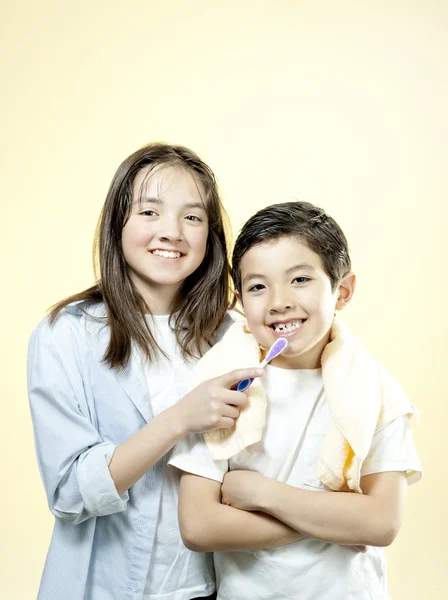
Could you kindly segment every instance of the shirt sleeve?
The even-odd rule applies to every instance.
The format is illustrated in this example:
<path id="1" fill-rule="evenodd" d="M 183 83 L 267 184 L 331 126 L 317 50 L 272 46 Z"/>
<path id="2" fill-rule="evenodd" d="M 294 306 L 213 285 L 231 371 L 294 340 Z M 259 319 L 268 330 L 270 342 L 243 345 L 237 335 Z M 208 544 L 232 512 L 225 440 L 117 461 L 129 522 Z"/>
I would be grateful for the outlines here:
<path id="1" fill-rule="evenodd" d="M 102 439 L 88 412 L 81 370 L 77 361 L 73 333 L 61 323 L 51 327 L 45 319 L 31 335 L 28 356 L 28 390 L 38 463 L 51 512 L 61 520 L 74 524 L 80 523 L 91 517 L 108 515 L 125 510 L 129 495 L 127 491 L 120 496 L 110 474 L 109 465 L 116 446 Z"/>
<path id="2" fill-rule="evenodd" d="M 229 469 L 229 461 L 225 460 L 215 461 L 211 456 L 207 446 L 201 434 L 192 434 L 180 440 L 173 450 L 168 464 L 182 471 L 217 481 L 222 483 L 224 476 Z"/>
<path id="3" fill-rule="evenodd" d="M 413 438 L 409 415 L 404 415 L 387 424 L 376 432 L 368 455 L 362 466 L 361 477 L 376 473 L 395 471 L 406 472 L 407 476 L 408 485 L 418 482 L 422 476 L 422 469 Z"/>

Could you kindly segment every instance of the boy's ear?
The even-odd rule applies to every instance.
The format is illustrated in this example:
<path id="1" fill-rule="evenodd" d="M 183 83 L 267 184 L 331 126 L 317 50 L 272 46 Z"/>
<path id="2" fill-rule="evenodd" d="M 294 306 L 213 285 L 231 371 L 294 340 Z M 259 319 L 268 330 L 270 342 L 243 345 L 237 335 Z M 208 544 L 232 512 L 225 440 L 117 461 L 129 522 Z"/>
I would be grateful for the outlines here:
<path id="1" fill-rule="evenodd" d="M 242 297 L 241 295 L 235 288 L 234 293 L 234 294 L 237 300 L 243 308 Z"/>
<path id="2" fill-rule="evenodd" d="M 355 290 L 356 284 L 356 277 L 354 273 L 348 273 L 340 282 L 337 289 L 337 293 L 336 310 L 342 310 L 350 301 L 352 297 Z"/>

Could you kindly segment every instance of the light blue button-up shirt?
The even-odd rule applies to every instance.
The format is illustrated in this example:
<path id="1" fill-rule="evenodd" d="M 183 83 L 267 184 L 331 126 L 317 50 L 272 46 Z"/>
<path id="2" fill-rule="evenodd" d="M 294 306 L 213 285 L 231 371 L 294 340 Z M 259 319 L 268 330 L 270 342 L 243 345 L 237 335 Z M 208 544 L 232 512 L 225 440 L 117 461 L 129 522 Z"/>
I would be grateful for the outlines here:
<path id="1" fill-rule="evenodd" d="M 28 386 L 38 462 L 51 513 L 57 516 L 37 600 L 134 600 L 142 598 L 155 534 L 162 486 L 162 460 L 157 463 L 125 493 L 118 495 L 108 467 L 115 448 L 138 431 L 152 418 L 144 374 L 135 367 L 136 361 L 130 360 L 124 369 L 112 369 L 102 360 L 109 340 L 109 329 L 105 320 L 106 312 L 103 304 L 93 305 L 80 302 L 67 306 L 52 326 L 46 317 L 34 331 L 30 340 L 28 359 Z"/>

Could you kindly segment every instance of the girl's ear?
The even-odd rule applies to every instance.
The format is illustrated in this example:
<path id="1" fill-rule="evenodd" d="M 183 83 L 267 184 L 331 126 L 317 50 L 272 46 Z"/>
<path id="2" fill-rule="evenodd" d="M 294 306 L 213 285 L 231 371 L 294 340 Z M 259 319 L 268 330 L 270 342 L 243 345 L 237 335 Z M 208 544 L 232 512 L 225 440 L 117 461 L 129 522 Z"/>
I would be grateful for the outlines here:
<path id="1" fill-rule="evenodd" d="M 348 273 L 340 282 L 337 289 L 337 293 L 336 310 L 342 310 L 350 301 L 352 297 L 355 290 L 356 284 L 356 277 L 354 273 Z"/>

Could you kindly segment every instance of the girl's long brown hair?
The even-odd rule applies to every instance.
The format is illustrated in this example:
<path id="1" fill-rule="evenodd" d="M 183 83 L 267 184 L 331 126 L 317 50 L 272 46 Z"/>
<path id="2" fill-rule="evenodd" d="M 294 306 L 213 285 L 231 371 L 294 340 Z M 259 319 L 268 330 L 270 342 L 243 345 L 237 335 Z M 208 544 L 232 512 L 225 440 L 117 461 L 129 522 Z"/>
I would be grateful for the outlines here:
<path id="1" fill-rule="evenodd" d="M 104 359 L 111 367 L 124 367 L 129 359 L 133 341 L 150 361 L 154 359 L 159 349 L 145 318 L 148 308 L 131 280 L 121 247 L 122 230 L 131 213 L 133 196 L 132 192 L 134 179 L 140 170 L 149 166 L 150 170 L 160 165 L 185 169 L 204 187 L 206 196 L 204 200 L 209 222 L 209 230 L 205 257 L 200 267 L 185 280 L 176 297 L 172 308 L 173 326 L 177 340 L 185 357 L 201 356 L 207 345 L 211 343 L 229 308 L 230 289 L 229 284 L 230 271 L 227 244 L 228 220 L 220 199 L 215 177 L 211 169 L 192 151 L 184 147 L 158 143 L 148 145 L 136 151 L 120 165 L 111 183 L 95 234 L 94 251 L 94 265 L 97 284 L 61 301 L 52 307 L 49 322 L 54 322 L 64 307 L 75 301 L 104 302 L 107 312 L 107 319 L 110 330 L 110 339 Z"/>

